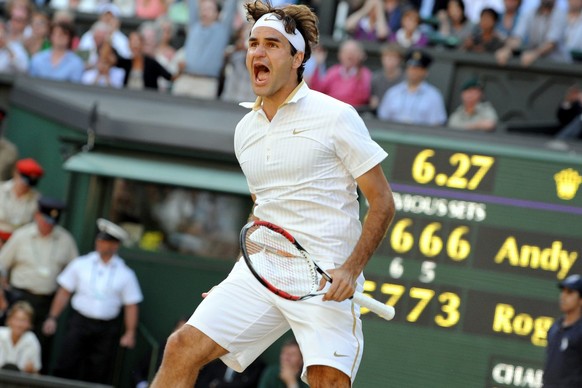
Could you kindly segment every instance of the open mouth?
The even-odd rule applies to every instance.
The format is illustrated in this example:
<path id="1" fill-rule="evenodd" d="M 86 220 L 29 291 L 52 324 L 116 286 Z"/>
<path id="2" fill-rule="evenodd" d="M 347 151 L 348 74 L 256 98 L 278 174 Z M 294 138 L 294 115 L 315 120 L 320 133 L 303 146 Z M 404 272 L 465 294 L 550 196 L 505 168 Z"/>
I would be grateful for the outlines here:
<path id="1" fill-rule="evenodd" d="M 265 84 L 268 80 L 270 72 L 270 70 L 267 66 L 260 64 L 255 64 L 253 67 L 254 73 L 254 77 L 255 83 L 260 84 Z"/>

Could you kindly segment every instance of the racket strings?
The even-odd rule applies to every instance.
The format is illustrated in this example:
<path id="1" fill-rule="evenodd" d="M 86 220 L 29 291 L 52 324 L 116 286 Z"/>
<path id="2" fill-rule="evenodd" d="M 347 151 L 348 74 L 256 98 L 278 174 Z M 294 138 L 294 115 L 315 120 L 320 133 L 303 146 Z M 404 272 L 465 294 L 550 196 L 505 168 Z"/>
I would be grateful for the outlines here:
<path id="1" fill-rule="evenodd" d="M 299 297 L 315 292 L 318 286 L 319 280 L 310 260 L 303 256 L 302 252 L 283 236 L 266 228 L 257 227 L 249 230 L 246 236 L 246 245 L 247 253 L 254 269 L 259 276 L 278 289 Z"/>

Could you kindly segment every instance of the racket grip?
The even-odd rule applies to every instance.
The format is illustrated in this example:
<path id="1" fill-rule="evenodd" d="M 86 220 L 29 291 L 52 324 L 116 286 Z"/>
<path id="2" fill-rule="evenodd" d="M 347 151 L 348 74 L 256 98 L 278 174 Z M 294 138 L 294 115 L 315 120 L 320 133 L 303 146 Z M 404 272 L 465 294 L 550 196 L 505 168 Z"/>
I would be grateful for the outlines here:
<path id="1" fill-rule="evenodd" d="M 359 292 L 356 292 L 353 296 L 353 300 L 361 306 L 366 308 L 378 315 L 386 320 L 392 320 L 395 314 L 395 310 L 392 306 L 384 304 L 378 301 Z"/>

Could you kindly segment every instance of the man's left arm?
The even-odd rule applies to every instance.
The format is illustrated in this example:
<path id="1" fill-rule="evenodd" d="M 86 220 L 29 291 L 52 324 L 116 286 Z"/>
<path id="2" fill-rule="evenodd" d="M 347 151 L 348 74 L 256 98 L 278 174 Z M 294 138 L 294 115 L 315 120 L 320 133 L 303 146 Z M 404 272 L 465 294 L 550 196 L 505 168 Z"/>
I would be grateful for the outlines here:
<path id="1" fill-rule="evenodd" d="M 352 253 L 341 267 L 329 271 L 334 281 L 328 291 L 324 296 L 322 300 L 342 301 L 352 296 L 355 291 L 356 281 L 360 274 L 383 239 L 395 213 L 394 202 L 391 189 L 380 165 L 377 165 L 356 180 L 360 189 L 369 203 L 369 208 L 363 223 L 362 233 Z"/>
<path id="2" fill-rule="evenodd" d="M 129 304 L 124 306 L 124 319 L 125 331 L 123 335 L 120 340 L 120 344 L 122 347 L 133 348 L 135 345 L 135 340 L 137 327 L 138 323 L 139 309 L 137 304 Z"/>

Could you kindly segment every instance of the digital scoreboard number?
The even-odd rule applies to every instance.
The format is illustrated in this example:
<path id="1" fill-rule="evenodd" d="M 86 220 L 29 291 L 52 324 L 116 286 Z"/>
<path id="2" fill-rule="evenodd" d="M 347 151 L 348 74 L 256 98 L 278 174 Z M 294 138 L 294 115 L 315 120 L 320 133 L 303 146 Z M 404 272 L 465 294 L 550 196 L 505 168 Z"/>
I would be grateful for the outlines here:
<path id="1" fill-rule="evenodd" d="M 398 349 L 397 354 L 390 357 L 389 367 L 399 371 L 398 387 L 541 387 L 542 370 L 547 330 L 559 314 L 557 283 L 572 273 L 582 272 L 582 158 L 526 148 L 465 143 L 434 138 L 402 136 L 395 133 L 373 137 L 390 153 L 383 167 L 394 192 L 397 214 L 387 234 L 366 272 L 365 292 L 395 307 L 397 314 L 390 325 L 382 325 L 369 313 L 362 311 L 367 326 L 372 326 L 367 334 L 368 347 L 383 346 Z M 428 374 L 417 373 L 421 364 Z M 454 373 L 456 367 L 464 373 Z"/>

